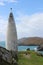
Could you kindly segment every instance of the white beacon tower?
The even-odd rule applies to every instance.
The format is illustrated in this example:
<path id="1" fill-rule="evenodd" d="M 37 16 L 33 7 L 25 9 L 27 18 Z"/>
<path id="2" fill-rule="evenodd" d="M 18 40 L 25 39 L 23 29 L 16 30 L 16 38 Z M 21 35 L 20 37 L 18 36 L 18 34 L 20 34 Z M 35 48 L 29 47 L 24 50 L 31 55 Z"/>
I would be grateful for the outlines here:
<path id="1" fill-rule="evenodd" d="M 17 51 L 18 50 L 17 45 L 18 47 L 17 42 L 17 34 L 15 22 L 12 11 L 11 10 L 8 21 L 7 34 L 7 39 L 6 48 L 11 51 Z"/>

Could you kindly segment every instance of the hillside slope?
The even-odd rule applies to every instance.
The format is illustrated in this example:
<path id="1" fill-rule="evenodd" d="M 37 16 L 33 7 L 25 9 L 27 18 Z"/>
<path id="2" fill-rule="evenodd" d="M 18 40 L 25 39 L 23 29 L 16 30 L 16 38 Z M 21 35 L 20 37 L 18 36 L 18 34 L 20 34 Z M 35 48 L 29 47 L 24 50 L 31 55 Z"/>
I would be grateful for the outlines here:
<path id="1" fill-rule="evenodd" d="M 43 38 L 37 37 L 28 37 L 30 38 L 25 38 L 19 39 L 18 44 L 19 42 L 19 46 L 24 45 L 24 46 L 33 45 L 42 45 L 43 43 Z"/>

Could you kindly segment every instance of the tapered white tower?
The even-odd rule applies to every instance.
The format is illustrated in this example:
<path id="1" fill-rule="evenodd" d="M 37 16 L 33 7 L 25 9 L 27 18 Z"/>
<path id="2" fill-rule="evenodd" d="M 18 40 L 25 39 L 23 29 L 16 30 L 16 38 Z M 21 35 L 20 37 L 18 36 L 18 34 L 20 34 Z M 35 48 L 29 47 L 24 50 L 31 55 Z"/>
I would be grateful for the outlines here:
<path id="1" fill-rule="evenodd" d="M 7 40 L 6 47 L 8 50 L 17 51 L 17 34 L 16 29 L 15 22 L 12 11 L 11 10 L 9 17 L 8 22 L 7 35 Z"/>

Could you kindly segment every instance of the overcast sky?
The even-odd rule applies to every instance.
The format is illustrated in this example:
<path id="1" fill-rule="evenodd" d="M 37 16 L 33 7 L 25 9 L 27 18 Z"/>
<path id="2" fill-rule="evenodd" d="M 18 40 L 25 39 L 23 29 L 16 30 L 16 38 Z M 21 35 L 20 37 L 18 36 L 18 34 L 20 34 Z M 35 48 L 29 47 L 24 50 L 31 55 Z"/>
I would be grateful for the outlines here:
<path id="1" fill-rule="evenodd" d="M 15 21 L 17 30 L 17 34 L 18 38 L 27 37 L 34 37 L 32 36 L 37 37 L 43 37 L 43 0 L 0 0 L 0 41 L 5 40 L 6 40 L 6 35 L 7 27 L 8 19 L 10 11 L 11 6 L 12 7 L 12 11 L 14 16 Z"/>

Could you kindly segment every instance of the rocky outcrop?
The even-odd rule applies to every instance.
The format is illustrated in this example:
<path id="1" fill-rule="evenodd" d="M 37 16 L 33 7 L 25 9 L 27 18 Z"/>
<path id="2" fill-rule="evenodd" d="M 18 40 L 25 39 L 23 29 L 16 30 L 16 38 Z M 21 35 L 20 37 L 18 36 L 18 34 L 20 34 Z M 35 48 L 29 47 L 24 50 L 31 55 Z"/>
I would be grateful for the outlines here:
<path id="1" fill-rule="evenodd" d="M 17 56 L 16 55 L 15 52 L 12 51 L 9 51 L 6 49 L 2 47 L 0 47 L 0 64 L 5 65 L 6 64 L 6 65 L 14 65 L 14 64 L 17 65 L 17 60 L 16 59 Z M 16 57 L 15 57 L 16 56 Z"/>
<path id="2" fill-rule="evenodd" d="M 29 37 L 27 38 L 23 38 L 18 40 L 18 44 L 19 46 L 23 46 L 24 44 L 24 46 L 33 45 L 42 45 L 43 43 L 43 38 L 37 37 Z"/>
<path id="3" fill-rule="evenodd" d="M 36 49 L 39 51 L 43 51 L 43 45 L 41 45 Z"/>

